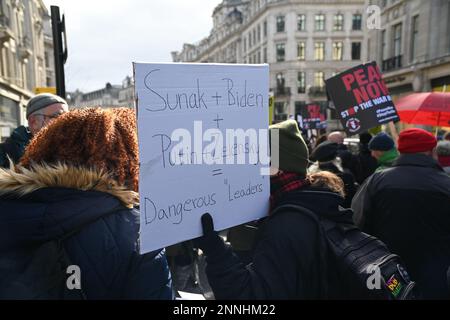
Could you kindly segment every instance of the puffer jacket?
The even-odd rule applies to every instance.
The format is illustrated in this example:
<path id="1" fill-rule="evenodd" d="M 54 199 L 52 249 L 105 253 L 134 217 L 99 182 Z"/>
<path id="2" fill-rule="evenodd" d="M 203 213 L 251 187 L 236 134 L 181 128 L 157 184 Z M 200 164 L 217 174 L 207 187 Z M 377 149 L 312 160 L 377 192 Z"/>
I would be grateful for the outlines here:
<path id="1" fill-rule="evenodd" d="M 107 175 L 97 171 L 60 165 L 52 166 L 39 165 L 30 170 L 20 169 L 0 170 L 0 255 L 9 255 L 26 247 L 71 235 L 63 241 L 64 248 L 72 264 L 78 265 L 81 271 L 81 288 L 88 299 L 172 299 L 171 279 L 164 251 L 160 250 L 142 255 L 138 254 L 139 212 L 132 207 L 137 198 L 136 193 L 112 184 Z M 0 265 L 1 272 L 7 272 L 7 266 Z"/>

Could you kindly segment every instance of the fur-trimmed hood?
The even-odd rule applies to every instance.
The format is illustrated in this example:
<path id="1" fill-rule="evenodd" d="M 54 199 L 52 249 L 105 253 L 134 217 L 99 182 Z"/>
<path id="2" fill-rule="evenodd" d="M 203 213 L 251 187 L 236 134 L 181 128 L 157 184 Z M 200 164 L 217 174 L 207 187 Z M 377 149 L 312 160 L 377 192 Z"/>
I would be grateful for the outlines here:
<path id="1" fill-rule="evenodd" d="M 61 163 L 54 165 L 36 165 L 29 169 L 20 167 L 9 169 L 0 169 L 0 195 L 11 194 L 22 196 L 29 194 L 39 189 L 46 188 L 68 188 L 86 191 L 96 191 L 108 193 L 120 200 L 124 206 L 131 208 L 139 202 L 138 194 L 119 185 L 107 174 L 101 171 L 79 167 L 69 166 Z"/>
<path id="2" fill-rule="evenodd" d="M 132 208 L 138 201 L 137 193 L 117 184 L 108 174 L 91 169 L 79 168 L 62 164 L 57 165 L 36 165 L 29 169 L 18 167 L 10 169 L 0 169 L 0 251 L 21 245 L 58 238 L 81 229 L 93 222 L 108 215 L 133 210 L 133 216 L 139 224 L 139 213 Z"/>

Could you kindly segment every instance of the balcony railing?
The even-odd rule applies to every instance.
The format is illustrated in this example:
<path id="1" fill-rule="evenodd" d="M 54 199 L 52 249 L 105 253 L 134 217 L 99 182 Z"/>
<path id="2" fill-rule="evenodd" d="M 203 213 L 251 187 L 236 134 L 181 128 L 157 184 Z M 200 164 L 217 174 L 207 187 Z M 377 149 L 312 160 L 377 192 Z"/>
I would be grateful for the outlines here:
<path id="1" fill-rule="evenodd" d="M 289 87 L 277 87 L 272 91 L 274 91 L 274 95 L 277 97 L 286 96 L 290 96 L 291 94 L 291 88 Z"/>
<path id="2" fill-rule="evenodd" d="M 402 66 L 402 55 L 398 55 L 398 56 L 393 57 L 382 61 L 382 71 L 390 71 L 401 68 Z"/>
<path id="3" fill-rule="evenodd" d="M 314 96 L 318 96 L 325 95 L 326 93 L 326 91 L 325 86 L 313 86 L 309 88 L 309 95 Z"/>

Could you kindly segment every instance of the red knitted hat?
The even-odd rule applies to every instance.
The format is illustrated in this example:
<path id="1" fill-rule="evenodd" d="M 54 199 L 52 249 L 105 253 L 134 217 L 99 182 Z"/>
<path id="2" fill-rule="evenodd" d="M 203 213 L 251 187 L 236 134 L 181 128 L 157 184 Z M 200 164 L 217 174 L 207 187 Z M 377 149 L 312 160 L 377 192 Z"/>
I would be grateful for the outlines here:
<path id="1" fill-rule="evenodd" d="M 398 139 L 398 151 L 401 153 L 416 153 L 429 151 L 436 147 L 437 143 L 437 139 L 432 134 L 425 130 L 417 128 L 410 128 L 412 129 L 407 129 L 401 132 Z"/>

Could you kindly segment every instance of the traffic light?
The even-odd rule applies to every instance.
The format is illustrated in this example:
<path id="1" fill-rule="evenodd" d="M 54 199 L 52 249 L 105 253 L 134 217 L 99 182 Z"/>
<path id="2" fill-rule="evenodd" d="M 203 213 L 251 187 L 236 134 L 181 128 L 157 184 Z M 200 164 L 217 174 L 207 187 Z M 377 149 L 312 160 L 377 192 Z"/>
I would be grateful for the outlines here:
<path id="1" fill-rule="evenodd" d="M 51 12 L 52 30 L 54 50 L 55 71 L 56 77 L 56 87 L 57 95 L 65 99 L 66 97 L 65 84 L 65 80 L 64 65 L 67 59 L 68 54 L 67 47 L 67 42 L 65 26 L 65 21 L 64 14 L 61 19 L 59 8 L 58 6 L 50 6 Z"/>

